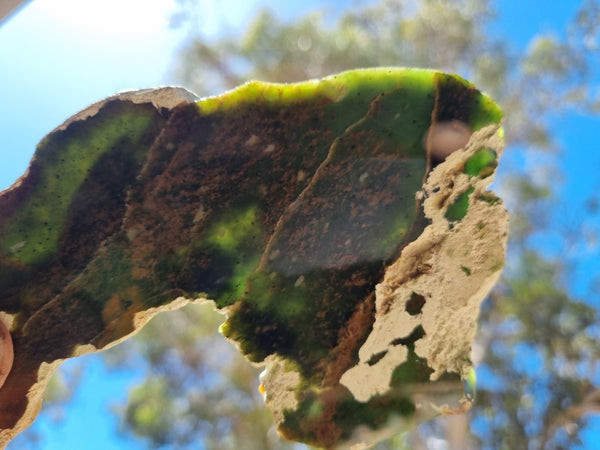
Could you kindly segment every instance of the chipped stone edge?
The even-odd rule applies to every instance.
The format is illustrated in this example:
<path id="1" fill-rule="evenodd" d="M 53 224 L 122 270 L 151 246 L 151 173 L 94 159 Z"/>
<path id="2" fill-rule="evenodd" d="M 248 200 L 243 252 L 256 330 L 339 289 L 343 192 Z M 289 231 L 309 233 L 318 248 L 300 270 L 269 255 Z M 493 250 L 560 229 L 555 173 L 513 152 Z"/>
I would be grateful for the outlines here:
<path id="1" fill-rule="evenodd" d="M 299 403 L 297 396 L 298 389 L 302 381 L 302 377 L 299 371 L 292 369 L 289 361 L 275 354 L 268 356 L 265 360 L 266 366 L 264 370 L 260 375 L 260 390 L 267 406 L 273 415 L 274 423 L 278 425 L 284 422 L 285 418 L 283 413 L 287 410 L 296 410 Z"/>
<path id="2" fill-rule="evenodd" d="M 156 109 L 165 108 L 172 108 L 182 104 L 187 104 L 198 101 L 199 97 L 195 94 L 182 87 L 165 86 L 165 87 L 126 91 L 120 93 L 104 99 L 93 104 L 80 111 L 63 122 L 62 124 L 51 131 L 43 138 L 42 142 L 49 136 L 57 132 L 66 130 L 70 125 L 76 122 L 85 120 L 97 114 L 102 107 L 109 102 L 115 100 L 128 100 L 136 104 L 151 103 Z M 11 191 L 18 189 L 29 175 L 31 163 L 23 174 L 10 186 L 3 190 L 0 190 L 0 195 L 4 195 Z M 16 243 L 17 246 L 22 245 L 22 243 Z"/>
<path id="3" fill-rule="evenodd" d="M 198 304 L 207 302 L 211 303 L 214 309 L 220 312 L 213 301 L 203 297 L 199 297 L 195 299 L 191 299 L 184 297 L 177 297 L 173 301 L 161 306 L 138 312 L 134 316 L 131 332 L 101 348 L 98 348 L 92 344 L 85 344 L 76 346 L 69 357 L 55 360 L 49 363 L 43 361 L 39 368 L 37 374 L 37 380 L 30 388 L 27 395 L 28 402 L 24 413 L 14 426 L 15 427 L 0 430 L 0 448 L 4 448 L 14 438 L 33 423 L 39 414 L 42 404 L 43 396 L 54 373 L 62 363 L 68 359 L 102 351 L 107 350 L 130 338 L 141 330 L 148 321 L 161 312 L 172 311 L 179 309 L 189 304 Z M 4 317 L 5 312 L 0 314 Z"/>
<path id="4" fill-rule="evenodd" d="M 68 119 L 62 124 L 53 130 L 50 134 L 54 132 L 67 129 L 73 123 L 78 121 L 85 120 L 97 114 L 100 109 L 106 104 L 115 100 L 130 101 L 136 104 L 150 103 L 158 109 L 163 108 L 171 109 L 181 104 L 191 103 L 196 101 L 200 98 L 195 94 L 182 87 L 172 86 L 166 86 L 164 87 L 125 91 L 104 99 L 93 104 L 80 111 Z"/>

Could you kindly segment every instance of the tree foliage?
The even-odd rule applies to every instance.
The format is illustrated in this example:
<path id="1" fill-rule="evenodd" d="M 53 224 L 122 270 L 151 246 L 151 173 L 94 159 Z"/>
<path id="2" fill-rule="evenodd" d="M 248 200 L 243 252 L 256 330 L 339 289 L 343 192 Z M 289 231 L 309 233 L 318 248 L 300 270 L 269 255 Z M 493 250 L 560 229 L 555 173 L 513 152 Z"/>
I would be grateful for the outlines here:
<path id="1" fill-rule="evenodd" d="M 237 449 L 290 448 L 284 444 L 280 444 L 273 430 L 269 432 L 272 420 L 258 391 L 258 369 L 251 365 L 215 330 L 224 318 L 208 304 L 200 305 L 190 305 L 175 313 L 163 314 L 146 326 L 131 345 L 123 347 L 121 352 L 113 355 L 117 364 L 125 360 L 139 361 L 140 356 L 149 363 L 148 375 L 143 384 L 134 388 L 130 393 L 128 405 L 119 411 L 136 434 L 149 438 L 153 448 L 159 446 L 193 446 L 194 442 L 204 442 L 207 449 Z"/>
<path id="2" fill-rule="evenodd" d="M 288 23 L 269 11 L 260 11 L 242 33 L 211 40 L 195 34 L 187 43 L 177 69 L 183 84 L 202 95 L 210 95 L 252 79 L 283 82 L 303 80 L 354 68 L 387 65 L 429 67 L 457 73 L 472 81 L 503 105 L 508 148 L 500 172 L 500 189 L 511 211 L 512 225 L 507 266 L 500 284 L 484 304 L 475 355 L 482 375 L 476 403 L 469 416 L 470 433 L 452 437 L 444 418 L 423 426 L 409 437 L 382 444 L 378 448 L 398 448 L 406 441 L 412 446 L 425 445 L 435 436 L 458 445 L 486 448 L 564 448 L 575 443 L 593 412 L 600 412 L 600 360 L 598 312 L 592 305 L 599 299 L 574 299 L 565 283 L 570 271 L 569 261 L 546 258 L 541 250 L 529 244 L 531 236 L 553 226 L 552 220 L 560 206 L 555 204 L 554 174 L 562 172 L 551 152 L 559 150 L 552 125 L 557 116 L 572 109 L 592 114 L 600 110 L 595 71 L 600 29 L 600 6 L 595 0 L 583 1 L 576 16 L 562 33 L 536 35 L 524 50 L 512 47 L 506 37 L 490 34 L 496 15 L 491 0 L 383 0 L 373 3 L 359 3 L 344 11 L 322 10 Z M 126 431 L 148 438 L 154 447 L 165 445 L 183 447 L 202 440 L 208 448 L 293 448 L 273 435 L 270 418 L 257 391 L 258 369 L 250 367 L 215 331 L 220 318 L 204 307 L 191 306 L 180 312 L 159 316 L 131 343 L 122 348 L 123 359 L 131 358 L 129 351 L 143 354 L 148 360 L 148 379 L 130 393 L 129 403 L 122 408 Z M 197 0 L 180 1 L 179 25 L 197 29 L 200 4 Z M 552 175 L 535 177 L 520 166 L 526 158 L 537 158 L 537 169 Z"/>
<path id="3" fill-rule="evenodd" d="M 551 124 L 556 116 L 571 109 L 588 112 L 599 111 L 599 102 L 595 95 L 593 58 L 598 49 L 600 7 L 595 1 L 584 1 L 569 27 L 559 35 L 537 35 L 524 50 L 513 49 L 503 36 L 489 34 L 496 13 L 488 0 L 384 0 L 335 13 L 320 10 L 290 23 L 269 11 L 260 11 L 244 32 L 213 41 L 197 36 L 186 45 L 178 70 L 184 83 L 202 95 L 213 94 L 252 79 L 285 82 L 317 77 L 351 68 L 389 65 L 429 67 L 462 74 L 495 98 L 505 108 L 508 168 L 501 188 L 509 198 L 513 223 L 507 268 L 500 284 L 483 307 L 478 351 L 483 377 L 475 407 L 470 414 L 471 434 L 461 436 L 462 443 L 485 448 L 518 448 L 565 447 L 578 440 L 578 430 L 585 426 L 591 412 L 600 410 L 598 390 L 598 312 L 586 303 L 572 298 L 562 281 L 568 273 L 569 265 L 546 258 L 528 243 L 529 236 L 552 224 L 553 186 L 549 177 L 538 180 L 515 164 L 523 158 L 557 149 Z M 189 310 L 177 318 L 161 317 L 136 343 L 149 357 L 154 374 L 131 394 L 126 416 L 128 427 L 158 444 L 204 440 L 210 448 L 233 448 L 251 437 L 252 448 L 283 448 L 291 445 L 267 439 L 269 425 L 252 381 L 256 374 L 208 334 L 202 318 Z M 422 433 L 449 439 L 443 419 L 420 428 Z M 181 2 L 183 15 L 194 21 L 197 2 Z M 148 402 L 164 405 L 149 421 L 142 416 Z M 428 443 L 417 432 L 407 439 L 412 445 Z M 552 173 L 560 169 L 551 165 L 554 160 L 540 156 Z M 158 325 L 173 320 L 187 321 L 184 326 Z M 219 366 L 215 366 L 214 350 L 219 350 Z M 213 348 L 212 356 L 197 348 Z M 161 338 L 160 326 L 169 332 Z M 188 334 L 200 333 L 188 341 Z"/>

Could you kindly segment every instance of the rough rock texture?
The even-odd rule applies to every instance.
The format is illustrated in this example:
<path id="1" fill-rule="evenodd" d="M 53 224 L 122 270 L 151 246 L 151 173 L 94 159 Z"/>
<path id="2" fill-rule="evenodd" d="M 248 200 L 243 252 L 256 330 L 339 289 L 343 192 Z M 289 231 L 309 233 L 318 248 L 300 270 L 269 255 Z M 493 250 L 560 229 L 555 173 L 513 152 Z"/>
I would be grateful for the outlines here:
<path id="1" fill-rule="evenodd" d="M 470 375 L 470 344 L 474 335 L 478 306 L 497 278 L 503 263 L 507 218 L 499 199 L 484 190 L 491 181 L 501 149 L 501 111 L 492 101 L 458 76 L 423 70 L 386 68 L 351 71 L 320 80 L 288 85 L 252 82 L 221 96 L 198 100 L 180 87 L 124 93 L 91 106 L 63 124 L 40 143 L 27 173 L 0 195 L 0 311 L 14 342 L 14 365 L 0 392 L 0 444 L 5 444 L 35 419 L 48 378 L 63 359 L 111 346 L 138 330 L 155 313 L 181 306 L 191 299 L 210 299 L 229 316 L 221 329 L 253 363 L 267 363 L 261 387 L 282 436 L 324 447 L 371 442 L 433 414 L 466 410 L 471 397 L 471 386 L 463 396 L 463 383 Z"/>
<path id="2" fill-rule="evenodd" d="M 504 260 L 504 252 L 507 236 L 508 215 L 497 198 L 484 190 L 493 178 L 489 175 L 483 178 L 470 176 L 464 173 L 465 162 L 481 149 L 491 149 L 498 154 L 502 148 L 497 126 L 489 126 L 475 133 L 464 149 L 456 151 L 430 173 L 423 189 L 425 216 L 432 221 L 418 238 L 404 248 L 399 259 L 388 267 L 383 281 L 376 286 L 376 310 L 374 327 L 359 351 L 360 362 L 342 375 L 341 383 L 350 389 L 356 399 L 367 402 L 373 395 L 381 395 L 389 389 L 393 373 L 400 361 L 408 361 L 409 348 L 403 342 L 409 340 L 414 342 L 413 355 L 423 359 L 431 371 L 430 380 L 436 380 L 448 372 L 461 374 L 465 379 L 472 369 L 470 361 L 470 346 L 476 332 L 480 303 L 498 279 Z M 445 216 L 448 208 L 462 193 L 470 191 L 468 209 L 460 221 L 449 221 Z"/>

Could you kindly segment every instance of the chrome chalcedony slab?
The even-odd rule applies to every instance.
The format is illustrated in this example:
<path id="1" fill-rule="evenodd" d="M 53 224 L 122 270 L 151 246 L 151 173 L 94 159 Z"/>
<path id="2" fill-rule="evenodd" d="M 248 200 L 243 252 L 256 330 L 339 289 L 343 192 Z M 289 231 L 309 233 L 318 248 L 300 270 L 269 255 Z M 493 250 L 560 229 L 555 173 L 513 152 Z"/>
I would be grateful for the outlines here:
<path id="1" fill-rule="evenodd" d="M 0 443 L 4 444 L 34 419 L 51 372 L 66 358 L 111 346 L 133 333 L 158 312 L 178 307 L 189 301 L 211 301 L 228 316 L 221 330 L 251 362 L 267 364 L 260 386 L 280 432 L 286 438 L 328 448 L 348 443 L 369 443 L 439 413 L 466 411 L 473 397 L 470 351 L 480 303 L 497 279 L 503 265 L 508 218 L 500 199 L 488 191 L 502 148 L 501 110 L 494 102 L 460 77 L 435 71 L 395 68 L 354 70 L 297 84 L 248 83 L 217 97 L 198 99 L 182 88 L 164 88 L 119 94 L 89 107 L 49 134 L 39 145 L 27 173 L 0 196 L 0 310 L 14 344 L 14 364 L 0 392 Z"/>

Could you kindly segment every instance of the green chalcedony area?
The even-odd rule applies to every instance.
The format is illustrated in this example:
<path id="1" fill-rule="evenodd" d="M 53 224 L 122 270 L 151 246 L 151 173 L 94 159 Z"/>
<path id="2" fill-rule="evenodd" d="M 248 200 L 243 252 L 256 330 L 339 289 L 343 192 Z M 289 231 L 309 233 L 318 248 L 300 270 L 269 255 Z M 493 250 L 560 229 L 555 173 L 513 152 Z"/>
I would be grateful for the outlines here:
<path id="1" fill-rule="evenodd" d="M 497 155 L 494 150 L 487 148 L 482 148 L 477 151 L 465 162 L 463 172 L 470 176 L 484 178 L 492 174 L 497 166 Z M 474 192 L 474 188 L 469 188 L 458 196 L 447 208 L 445 216 L 447 220 L 451 222 L 460 221 L 467 213 L 469 205 L 469 196 Z M 489 201 L 489 197 L 480 197 L 480 200 Z M 497 201 L 499 201 L 498 197 L 492 196 Z"/>
<path id="2" fill-rule="evenodd" d="M 482 148 L 476 152 L 465 162 L 464 173 L 471 176 L 478 176 L 483 178 L 493 173 L 497 165 L 497 155 L 494 150 L 486 148 Z"/>
<path id="3" fill-rule="evenodd" d="M 18 212 L 6 226 L 2 227 L 2 235 L 0 239 L 0 250 L 3 255 L 8 255 L 27 265 L 37 263 L 56 254 L 59 250 L 57 246 L 60 233 L 64 230 L 71 202 L 80 192 L 82 185 L 91 174 L 95 166 L 103 163 L 107 156 L 117 159 L 124 165 L 130 164 L 139 166 L 158 129 L 158 121 L 155 109 L 147 106 L 136 106 L 125 103 L 116 103 L 99 115 L 93 123 L 84 122 L 75 124 L 67 131 L 59 131 L 51 137 L 47 137 L 39 144 L 32 170 L 37 179 L 35 185 L 20 205 Z"/>
<path id="4" fill-rule="evenodd" d="M 474 189 L 470 187 L 469 189 L 457 196 L 453 203 L 448 206 L 445 216 L 448 221 L 459 221 L 464 218 L 468 211 L 469 203 L 469 196 L 473 193 Z"/>
<path id="5" fill-rule="evenodd" d="M 207 252 L 214 254 L 216 259 L 222 260 L 230 269 L 231 274 L 224 286 L 211 296 L 217 299 L 220 307 L 232 304 L 243 295 L 246 279 L 255 269 L 258 265 L 260 257 L 259 250 L 264 241 L 263 228 L 259 225 L 256 207 L 249 206 L 244 209 L 234 210 L 218 222 L 212 225 L 207 234 L 206 239 L 201 241 L 200 248 Z"/>
<path id="6" fill-rule="evenodd" d="M 424 137 L 434 122 L 459 120 L 475 130 L 502 120 L 498 106 L 460 77 L 427 70 L 384 68 L 351 71 L 320 80 L 287 85 L 252 82 L 219 96 L 169 108 L 117 100 L 107 101 L 96 114 L 53 133 L 41 142 L 29 171 L 19 185 L 0 194 L 0 310 L 15 315 L 12 337 L 19 349 L 7 389 L 0 390 L 0 428 L 10 429 L 31 405 L 26 398 L 40 364 L 71 356 L 78 346 L 90 343 L 101 349 L 136 329 L 135 315 L 167 304 L 179 296 L 211 298 L 229 313 L 221 332 L 237 342 L 248 358 L 257 362 L 275 353 L 297 367 L 303 380 L 298 392 L 299 410 L 288 412 L 281 431 L 290 437 L 326 447 L 361 424 L 375 427 L 386 422 L 389 414 L 411 415 L 415 407 L 405 396 L 382 396 L 360 404 L 338 383 L 342 373 L 356 362 L 358 349 L 372 327 L 376 285 L 405 245 L 416 238 L 427 224 L 416 196 L 434 162 L 428 160 Z M 425 381 L 430 369 L 413 354 L 411 359 L 393 375 L 398 384 Z M 484 148 L 465 164 L 465 174 L 482 177 L 494 169 L 497 159 L 494 153 Z M 467 192 L 448 209 L 448 220 L 458 220 L 466 214 Z M 317 422 L 334 430 L 327 442 L 322 433 L 307 432 Z"/>

